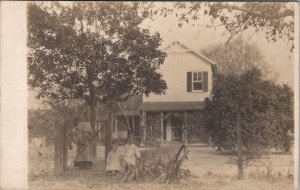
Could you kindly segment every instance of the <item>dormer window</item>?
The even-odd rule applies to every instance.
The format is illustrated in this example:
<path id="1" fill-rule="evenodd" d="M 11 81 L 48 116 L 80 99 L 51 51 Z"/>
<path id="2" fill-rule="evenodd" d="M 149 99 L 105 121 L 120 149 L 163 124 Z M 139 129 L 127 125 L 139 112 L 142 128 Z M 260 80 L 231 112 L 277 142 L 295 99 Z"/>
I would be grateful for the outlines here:
<path id="1" fill-rule="evenodd" d="M 191 72 L 187 72 L 187 92 L 207 92 L 208 90 L 208 72 L 206 71 L 193 71 Z"/>

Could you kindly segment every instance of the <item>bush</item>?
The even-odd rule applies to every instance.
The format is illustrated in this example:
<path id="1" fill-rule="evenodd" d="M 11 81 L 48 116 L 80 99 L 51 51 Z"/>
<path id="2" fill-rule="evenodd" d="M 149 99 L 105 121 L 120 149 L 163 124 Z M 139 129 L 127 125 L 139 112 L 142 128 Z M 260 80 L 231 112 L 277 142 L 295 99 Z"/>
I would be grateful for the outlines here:
<path id="1" fill-rule="evenodd" d="M 191 173 L 187 170 L 181 168 L 182 162 L 186 159 L 188 152 L 185 145 L 182 145 L 180 149 L 177 151 L 169 147 L 151 149 L 142 151 L 141 154 L 141 162 L 134 168 L 129 168 L 125 173 L 121 174 L 122 180 L 123 182 L 140 181 L 146 181 L 148 180 L 163 183 L 181 182 L 179 181 L 187 176 Z"/>

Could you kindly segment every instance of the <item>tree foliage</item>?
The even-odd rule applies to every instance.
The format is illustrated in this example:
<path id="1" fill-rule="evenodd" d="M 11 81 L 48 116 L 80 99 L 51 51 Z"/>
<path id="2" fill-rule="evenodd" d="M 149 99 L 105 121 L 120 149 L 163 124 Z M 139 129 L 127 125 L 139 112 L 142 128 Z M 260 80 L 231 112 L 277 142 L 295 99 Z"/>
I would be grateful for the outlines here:
<path id="1" fill-rule="evenodd" d="M 46 137 L 46 141 L 52 143 L 54 138 L 55 131 L 53 130 L 55 129 L 53 119 L 54 114 L 53 110 L 29 110 L 28 113 L 28 134 L 29 138 L 36 137 Z"/>
<path id="2" fill-rule="evenodd" d="M 71 100 L 84 100 L 90 108 L 90 116 L 91 128 L 95 134 L 96 107 L 99 101 L 107 103 L 122 101 L 136 94 L 163 93 L 166 88 L 166 82 L 162 79 L 162 75 L 156 72 L 167 55 L 158 49 L 161 44 L 161 39 L 158 32 L 151 36 L 150 31 L 139 27 L 145 17 L 139 12 L 137 3 L 129 2 L 92 2 L 34 2 L 28 4 L 28 45 L 29 49 L 28 82 L 31 87 L 38 92 L 38 98 L 44 98 L 53 103 Z M 96 159 L 96 139 L 93 139 L 93 158 Z M 110 146 L 107 142 L 107 153 Z"/>
<path id="3" fill-rule="evenodd" d="M 216 82 L 212 94 L 212 100 L 206 100 L 206 105 L 205 110 L 206 114 L 207 130 L 211 136 L 214 144 L 227 149 L 235 148 L 237 144 L 236 117 L 235 116 L 237 112 L 241 112 L 241 120 L 242 140 L 243 150 L 253 154 L 271 148 L 282 148 L 287 152 L 291 145 L 291 137 L 288 133 L 293 133 L 293 93 L 290 87 L 286 85 L 279 85 L 267 80 L 263 80 L 259 69 L 254 68 L 240 75 L 217 75 Z"/>
<path id="4" fill-rule="evenodd" d="M 229 2 L 175 2 L 171 3 L 166 3 L 161 6 L 155 6 L 155 3 L 144 3 L 142 7 L 145 9 L 145 15 L 149 15 L 153 20 L 158 15 L 166 17 L 171 14 L 175 14 L 178 19 L 178 26 L 181 27 L 185 24 L 193 23 L 193 25 L 199 21 L 201 17 L 207 15 L 213 20 L 212 24 L 207 26 L 208 27 L 224 26 L 224 27 L 230 34 L 229 39 L 248 30 L 249 31 L 254 34 L 260 31 L 264 33 L 267 40 L 270 41 L 276 41 L 279 39 L 285 39 L 289 45 L 291 52 L 294 48 L 294 4 L 290 2 L 237 2 L 233 3 Z"/>
<path id="5" fill-rule="evenodd" d="M 192 112 L 187 114 L 187 136 L 188 142 L 198 141 L 203 142 L 208 142 L 208 136 L 206 132 L 205 125 L 205 118 L 202 112 Z"/>
<path id="6" fill-rule="evenodd" d="M 94 105 L 96 100 L 113 101 L 118 101 L 126 98 L 134 94 L 143 93 L 147 95 L 151 92 L 158 93 L 162 93 L 166 87 L 166 82 L 162 80 L 161 75 L 155 71 L 163 62 L 166 55 L 158 49 L 161 42 L 160 34 L 151 35 L 147 29 L 140 28 L 139 25 L 143 20 L 143 16 L 139 14 L 136 3 L 106 2 L 76 2 L 63 4 L 55 2 L 51 3 L 29 3 L 28 8 L 28 43 L 29 49 L 28 81 L 30 86 L 34 89 L 38 90 L 38 97 L 45 97 L 54 101 L 60 101 L 66 99 L 83 99 Z"/>
<path id="7" fill-rule="evenodd" d="M 77 118 L 83 119 L 87 119 L 83 117 L 86 115 L 82 113 L 87 111 L 85 105 L 79 102 L 69 101 L 70 102 L 65 102 L 53 105 L 53 107 L 49 108 L 42 108 L 35 110 L 29 110 L 28 113 L 28 129 L 29 137 L 46 137 L 46 139 L 49 144 L 53 144 L 55 139 L 55 129 L 56 125 L 54 120 L 56 112 L 57 110 L 59 114 L 63 116 L 64 120 L 64 125 L 70 125 L 72 126 L 74 120 L 79 119 Z"/>
<path id="8" fill-rule="evenodd" d="M 226 75 L 231 74 L 237 74 L 239 75 L 254 68 L 258 68 L 262 71 L 264 76 L 268 75 L 270 70 L 269 66 L 264 60 L 264 58 L 258 47 L 254 44 L 248 43 L 241 38 L 236 38 L 238 39 L 233 40 L 228 43 L 224 43 L 219 45 L 213 45 L 203 51 L 203 53 L 217 64 L 218 73 Z"/>

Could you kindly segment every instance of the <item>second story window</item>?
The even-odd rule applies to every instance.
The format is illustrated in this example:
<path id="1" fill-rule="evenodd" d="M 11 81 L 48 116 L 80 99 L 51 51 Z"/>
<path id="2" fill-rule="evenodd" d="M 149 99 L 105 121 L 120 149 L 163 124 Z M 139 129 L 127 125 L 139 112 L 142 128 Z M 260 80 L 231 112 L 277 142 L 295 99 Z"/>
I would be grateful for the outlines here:
<path id="1" fill-rule="evenodd" d="M 202 91 L 203 89 L 203 72 L 193 72 L 192 75 L 193 75 L 192 80 L 192 91 Z"/>
<path id="2" fill-rule="evenodd" d="M 208 72 L 206 71 L 194 71 L 190 72 L 187 72 L 187 92 L 208 92 Z"/>

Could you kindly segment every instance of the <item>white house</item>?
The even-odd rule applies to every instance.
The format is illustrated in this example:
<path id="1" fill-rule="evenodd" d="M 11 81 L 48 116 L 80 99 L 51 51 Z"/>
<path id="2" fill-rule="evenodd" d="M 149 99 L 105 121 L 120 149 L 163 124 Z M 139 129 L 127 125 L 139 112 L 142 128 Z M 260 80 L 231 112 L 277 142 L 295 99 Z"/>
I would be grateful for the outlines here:
<path id="1" fill-rule="evenodd" d="M 124 118 L 123 123 L 119 121 L 122 115 L 127 115 L 134 119 L 127 120 L 131 127 L 130 132 L 137 136 L 141 135 L 143 140 L 147 138 L 147 132 L 152 131 L 150 124 L 147 121 L 147 114 L 160 114 L 160 132 L 162 141 L 183 141 L 187 140 L 186 125 L 186 119 L 189 112 L 197 111 L 204 108 L 204 100 L 209 97 L 212 89 L 215 69 L 215 63 L 203 55 L 189 48 L 185 45 L 177 41 L 175 41 L 165 48 L 164 50 L 167 54 L 167 56 L 164 63 L 158 71 L 163 75 L 163 79 L 167 82 L 167 89 L 164 95 L 151 94 L 148 96 L 135 97 L 127 102 L 126 113 L 116 114 L 114 128 L 115 133 L 122 133 L 121 131 L 127 130 L 126 127 L 122 129 L 119 123 L 124 126 Z"/>

